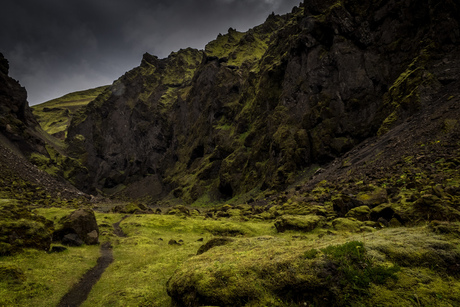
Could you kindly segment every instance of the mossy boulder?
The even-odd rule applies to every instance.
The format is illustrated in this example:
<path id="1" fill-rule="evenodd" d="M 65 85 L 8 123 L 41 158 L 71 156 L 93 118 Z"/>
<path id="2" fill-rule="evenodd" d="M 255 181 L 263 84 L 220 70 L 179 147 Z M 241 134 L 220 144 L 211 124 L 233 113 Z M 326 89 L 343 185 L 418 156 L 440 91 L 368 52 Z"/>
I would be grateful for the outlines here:
<path id="1" fill-rule="evenodd" d="M 53 241 L 61 241 L 65 239 L 69 235 L 76 235 L 76 240 L 80 239 L 86 244 L 91 245 L 100 243 L 98 242 L 99 235 L 99 228 L 95 216 L 94 211 L 90 209 L 79 209 L 66 216 L 65 216 L 59 220 L 54 233 L 53 234 Z"/>
<path id="2" fill-rule="evenodd" d="M 361 228 L 364 224 L 361 222 L 354 219 L 346 218 L 338 218 L 334 220 L 333 219 L 332 224 L 333 228 L 338 231 L 356 232 L 360 232 Z"/>
<path id="3" fill-rule="evenodd" d="M 380 204 L 388 202 L 388 197 L 386 189 L 382 188 L 376 188 L 375 190 L 368 192 L 358 194 L 356 198 L 357 200 L 370 207 L 374 207 L 380 205 Z"/>
<path id="4" fill-rule="evenodd" d="M 345 216 L 345 217 L 349 218 L 353 218 L 360 221 L 364 221 L 369 220 L 370 211 L 371 211 L 369 207 L 367 206 L 360 206 L 350 210 Z"/>
<path id="5" fill-rule="evenodd" d="M 274 224 L 278 232 L 283 232 L 287 230 L 294 230 L 307 232 L 311 231 L 317 227 L 322 226 L 325 222 L 326 219 L 324 217 L 315 215 L 283 215 L 276 220 Z"/>
<path id="6" fill-rule="evenodd" d="M 392 205 L 390 204 L 382 204 L 372 209 L 369 216 L 372 221 L 378 221 L 382 219 L 389 221 L 395 216 L 395 211 Z"/>
<path id="7" fill-rule="evenodd" d="M 43 217 L 33 213 L 22 205 L 20 205 L 14 202 L 7 202 L 9 203 L 0 205 L 0 255 L 9 255 L 20 251 L 24 248 L 33 248 L 48 251 L 50 247 L 52 239 L 51 235 L 54 227 L 52 222 Z"/>
<path id="8" fill-rule="evenodd" d="M 344 217 L 351 209 L 362 206 L 365 204 L 363 202 L 349 195 L 343 194 L 338 194 L 336 197 L 332 198 L 333 208 L 334 212 L 340 217 Z"/>
<path id="9" fill-rule="evenodd" d="M 190 211 L 187 207 L 186 207 L 182 205 L 177 205 L 179 206 L 175 206 L 167 211 L 167 214 L 170 215 L 191 216 Z"/>

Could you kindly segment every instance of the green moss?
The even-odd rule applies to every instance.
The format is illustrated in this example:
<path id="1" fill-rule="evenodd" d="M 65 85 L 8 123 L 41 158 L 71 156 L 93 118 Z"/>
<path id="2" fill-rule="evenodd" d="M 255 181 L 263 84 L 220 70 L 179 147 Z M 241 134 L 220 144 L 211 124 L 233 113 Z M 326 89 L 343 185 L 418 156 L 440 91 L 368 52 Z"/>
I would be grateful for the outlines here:
<path id="1" fill-rule="evenodd" d="M 0 256 L 9 255 L 20 251 L 24 248 L 33 248 L 48 251 L 51 243 L 51 234 L 53 230 L 53 223 L 43 217 L 34 214 L 21 205 L 15 202 L 8 202 L 0 205 L 0 235 L 1 251 Z"/>
<path id="2" fill-rule="evenodd" d="M 275 222 L 275 226 L 278 232 L 283 232 L 287 230 L 295 230 L 302 231 L 306 232 L 311 231 L 317 227 L 323 225 L 325 221 L 325 217 L 314 215 L 296 216 L 288 215 L 284 215 L 279 217 L 277 221 Z"/>
<path id="3" fill-rule="evenodd" d="M 360 201 L 364 204 L 366 205 L 375 206 L 379 205 L 388 201 L 388 197 L 386 189 L 377 187 L 372 190 L 373 191 L 367 192 L 360 192 L 356 197 L 356 199 Z"/>
<path id="4" fill-rule="evenodd" d="M 346 217 L 356 219 L 360 221 L 364 221 L 369 220 L 370 210 L 371 209 L 367 206 L 358 206 L 360 207 L 353 208 L 349 211 L 346 213 Z"/>
<path id="5" fill-rule="evenodd" d="M 360 232 L 363 225 L 363 223 L 359 221 L 349 218 L 337 218 L 332 221 L 332 225 L 334 229 L 339 231 L 356 232 Z"/>
<path id="6" fill-rule="evenodd" d="M 371 284 L 383 284 L 390 278 L 397 279 L 396 273 L 401 269 L 396 265 L 390 267 L 374 264 L 368 255 L 363 243 L 357 241 L 353 241 L 340 245 L 327 247 L 321 250 L 327 258 L 338 266 L 339 279 L 341 279 L 340 284 L 345 288 L 341 289 L 346 293 L 341 293 L 346 299 L 347 295 L 346 292 L 367 293 Z"/>

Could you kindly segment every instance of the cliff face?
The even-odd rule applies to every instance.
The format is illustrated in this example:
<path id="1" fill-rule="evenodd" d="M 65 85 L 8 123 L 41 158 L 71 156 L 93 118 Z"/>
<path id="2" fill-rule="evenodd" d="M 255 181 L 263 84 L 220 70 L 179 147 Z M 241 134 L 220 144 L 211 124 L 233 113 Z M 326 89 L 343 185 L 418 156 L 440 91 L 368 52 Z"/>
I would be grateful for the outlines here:
<path id="1" fill-rule="evenodd" d="M 460 35 L 458 5 L 450 0 L 439 3 L 429 1 L 396 1 L 382 0 L 359 4 L 355 1 L 309 1 L 285 16 L 270 16 L 265 23 L 243 34 L 232 29 L 207 45 L 204 52 L 190 49 L 178 51 L 162 61 L 146 53 L 140 66 L 123 76 L 93 102 L 72 123 L 67 141 L 75 155 L 84 154 L 88 173 L 80 178 L 76 185 L 88 191 L 102 190 L 111 193 L 123 191 L 125 195 L 138 197 L 148 195 L 156 199 L 166 196 L 190 203 L 199 200 L 226 199 L 249 192 L 255 195 L 261 190 L 284 188 L 312 164 L 324 164 L 345 153 L 367 138 L 385 133 L 425 107 L 427 101 L 441 89 L 457 79 L 458 66 L 453 67 L 448 55 L 458 51 Z"/>
<path id="2" fill-rule="evenodd" d="M 44 150 L 44 143 L 37 135 L 35 127 L 38 127 L 38 123 L 32 114 L 27 101 L 27 93 L 24 87 L 20 86 L 19 82 L 9 77 L 9 63 L 0 52 L 0 133 L 19 148 L 25 154 Z"/>

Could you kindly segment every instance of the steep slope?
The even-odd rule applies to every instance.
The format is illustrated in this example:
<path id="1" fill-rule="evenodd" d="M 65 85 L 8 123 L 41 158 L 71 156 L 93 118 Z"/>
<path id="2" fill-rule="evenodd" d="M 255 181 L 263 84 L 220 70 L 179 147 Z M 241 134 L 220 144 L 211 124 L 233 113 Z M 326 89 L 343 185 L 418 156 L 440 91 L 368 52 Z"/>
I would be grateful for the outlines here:
<path id="1" fill-rule="evenodd" d="M 26 90 L 15 80 L 8 76 L 9 64 L 0 52 L 0 173 L 0 199 L 10 199 L 21 200 L 28 204 L 33 203 L 48 206 L 53 204 L 58 205 L 73 198 L 76 203 L 80 202 L 79 198 L 86 196 L 70 184 L 52 177 L 35 166 L 29 160 L 38 157 L 50 158 L 48 152 L 53 150 L 49 141 L 49 137 L 40 127 L 28 106 Z"/>
<path id="2" fill-rule="evenodd" d="M 159 200 L 167 194 L 170 201 L 194 202 L 220 200 L 245 195 L 246 199 L 262 197 L 261 191 L 281 190 L 294 183 L 301 174 L 316 165 L 325 165 L 344 154 L 368 138 L 384 134 L 413 115 L 425 110 L 430 99 L 456 79 L 457 68 L 451 68 L 445 55 L 458 53 L 459 31 L 459 13 L 457 4 L 450 1 L 435 4 L 427 0 L 422 2 L 408 1 L 404 2 L 376 1 L 359 4 L 355 1 L 310 1 L 285 16 L 270 16 L 264 24 L 245 33 L 231 30 L 206 46 L 205 53 L 188 49 L 161 60 L 145 55 L 140 66 L 116 81 L 112 87 L 87 107 L 85 112 L 70 125 L 68 142 L 75 153 L 85 153 L 89 174 L 76 184 L 87 191 L 123 192 L 127 196 L 141 197 L 147 195 Z M 190 67 L 185 73 L 180 70 Z"/>
<path id="3" fill-rule="evenodd" d="M 103 86 L 83 91 L 74 92 L 41 104 L 32 106 L 31 108 L 34 115 L 43 130 L 52 135 L 61 139 L 65 139 L 68 126 L 74 113 L 75 113 L 81 108 L 86 105 L 104 91 L 109 86 Z"/>

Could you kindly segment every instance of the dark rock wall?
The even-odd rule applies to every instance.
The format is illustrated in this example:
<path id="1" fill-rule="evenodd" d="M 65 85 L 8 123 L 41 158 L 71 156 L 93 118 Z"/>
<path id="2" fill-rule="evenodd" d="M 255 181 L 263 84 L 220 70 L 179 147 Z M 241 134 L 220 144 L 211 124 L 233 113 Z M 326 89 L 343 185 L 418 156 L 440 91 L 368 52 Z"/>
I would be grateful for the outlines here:
<path id="1" fill-rule="evenodd" d="M 21 86 L 18 81 L 14 80 L 8 75 L 9 71 L 9 63 L 0 52 L 0 133 L 4 135 L 7 139 L 17 146 L 23 153 L 27 154 L 33 152 L 44 152 L 44 142 L 36 134 L 36 128 L 38 124 L 31 111 L 28 105 L 27 98 L 27 93 L 24 87 Z"/>
<path id="2" fill-rule="evenodd" d="M 309 1 L 286 16 L 270 16 L 264 24 L 241 35 L 233 29 L 208 45 L 205 53 L 189 49 L 180 51 L 163 60 L 145 54 L 141 65 L 117 80 L 111 88 L 88 107 L 85 114 L 74 121 L 69 131 L 69 143 L 75 152 L 86 153 L 89 175 L 79 183 L 86 190 L 116 192 L 128 186 L 124 193 L 131 196 L 149 195 L 157 199 L 166 195 L 192 203 L 204 195 L 211 199 L 225 199 L 255 189 L 279 189 L 293 182 L 298 173 L 313 163 L 324 164 L 343 154 L 368 137 L 384 133 L 423 107 L 424 99 L 438 90 L 444 83 L 432 64 L 459 47 L 459 11 L 456 2 L 379 0 L 362 3 L 355 1 Z"/>

